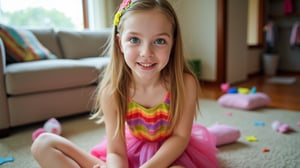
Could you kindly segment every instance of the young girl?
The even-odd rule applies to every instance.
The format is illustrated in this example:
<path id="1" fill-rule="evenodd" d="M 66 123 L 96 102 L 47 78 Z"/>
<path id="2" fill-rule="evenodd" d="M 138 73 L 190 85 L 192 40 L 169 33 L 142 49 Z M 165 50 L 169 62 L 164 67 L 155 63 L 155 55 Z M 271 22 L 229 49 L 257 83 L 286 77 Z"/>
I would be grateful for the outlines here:
<path id="1" fill-rule="evenodd" d="M 42 167 L 83 167 L 90 168 L 94 167 L 123 168 L 165 168 L 174 167 L 197 168 L 201 167 L 206 168 L 219 167 L 216 155 L 215 138 L 208 132 L 206 128 L 198 124 L 192 124 L 198 107 L 199 93 L 199 85 L 197 79 L 189 69 L 184 59 L 181 35 L 178 21 L 175 12 L 166 0 L 124 0 L 115 16 L 110 49 L 111 60 L 101 81 L 96 99 L 96 112 L 93 117 L 99 116 L 105 124 L 106 134 L 106 140 L 91 150 L 91 155 L 86 153 L 64 138 L 46 133 L 39 136 L 32 145 L 32 153 Z"/>

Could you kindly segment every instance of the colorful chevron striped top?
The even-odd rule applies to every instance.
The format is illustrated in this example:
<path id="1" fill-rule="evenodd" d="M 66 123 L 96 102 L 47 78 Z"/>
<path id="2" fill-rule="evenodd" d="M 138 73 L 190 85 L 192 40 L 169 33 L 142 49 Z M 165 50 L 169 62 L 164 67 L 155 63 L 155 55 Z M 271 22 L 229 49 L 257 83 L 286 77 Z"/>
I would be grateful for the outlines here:
<path id="1" fill-rule="evenodd" d="M 132 135 L 139 139 L 147 140 L 149 141 L 153 141 L 162 140 L 170 136 L 171 132 L 169 128 L 169 111 L 170 97 L 170 93 L 168 93 L 165 98 L 163 102 L 152 108 L 146 108 L 142 106 L 136 102 L 132 100 L 129 100 L 128 109 L 127 115 L 126 116 L 127 124 L 130 130 Z"/>

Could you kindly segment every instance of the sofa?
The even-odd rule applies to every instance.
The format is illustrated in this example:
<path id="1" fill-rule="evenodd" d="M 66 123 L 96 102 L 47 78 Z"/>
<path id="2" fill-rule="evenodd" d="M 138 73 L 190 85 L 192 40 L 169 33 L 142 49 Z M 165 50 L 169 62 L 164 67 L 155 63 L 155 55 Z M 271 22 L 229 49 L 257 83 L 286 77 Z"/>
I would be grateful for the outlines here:
<path id="1" fill-rule="evenodd" d="M 3 40 L 0 35 L 0 52 L 1 56 L 0 63 L 0 137 L 8 136 L 10 132 L 11 128 L 27 125 L 32 123 L 41 122 L 53 117 L 63 117 L 77 114 L 90 112 L 93 104 L 93 95 L 98 83 L 101 78 L 101 74 L 106 66 L 109 62 L 109 57 L 101 55 L 105 45 L 111 33 L 109 28 L 97 31 L 93 31 L 83 30 L 79 31 L 73 30 L 57 30 L 50 28 L 42 29 L 28 29 L 44 47 L 56 56 L 56 58 L 30 61 L 23 61 L 8 63 L 7 58 L 7 48 Z"/>

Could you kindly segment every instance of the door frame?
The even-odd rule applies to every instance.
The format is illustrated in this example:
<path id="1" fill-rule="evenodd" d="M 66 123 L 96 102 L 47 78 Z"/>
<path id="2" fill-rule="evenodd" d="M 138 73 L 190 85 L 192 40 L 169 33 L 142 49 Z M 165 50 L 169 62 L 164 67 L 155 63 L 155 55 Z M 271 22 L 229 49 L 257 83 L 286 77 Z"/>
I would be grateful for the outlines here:
<path id="1" fill-rule="evenodd" d="M 216 82 L 218 83 L 222 83 L 226 82 L 226 64 L 227 60 L 226 51 L 227 45 L 226 47 L 227 33 L 227 0 L 217 0 L 217 46 L 216 50 L 217 52 L 217 61 Z"/>

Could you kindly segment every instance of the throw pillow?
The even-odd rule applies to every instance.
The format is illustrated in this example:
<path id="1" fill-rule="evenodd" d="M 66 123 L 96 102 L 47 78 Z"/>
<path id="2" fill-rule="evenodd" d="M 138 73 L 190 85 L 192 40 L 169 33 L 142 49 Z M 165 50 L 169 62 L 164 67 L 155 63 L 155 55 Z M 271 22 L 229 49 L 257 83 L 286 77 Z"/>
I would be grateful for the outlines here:
<path id="1" fill-rule="evenodd" d="M 53 59 L 57 57 L 53 54 L 46 48 L 42 45 L 31 31 L 25 29 L 19 28 L 15 28 L 13 27 L 0 24 L 0 36 L 2 39 L 4 43 L 6 50 L 7 54 L 5 55 L 9 58 L 5 58 L 10 62 L 21 62 L 38 60 L 47 59 Z"/>
<path id="2" fill-rule="evenodd" d="M 257 92 L 259 93 L 249 94 L 225 94 L 223 95 L 218 99 L 218 103 L 223 106 L 228 107 L 250 110 L 265 106 L 269 104 L 270 100 L 269 96 L 263 93 L 261 93 Z"/>

